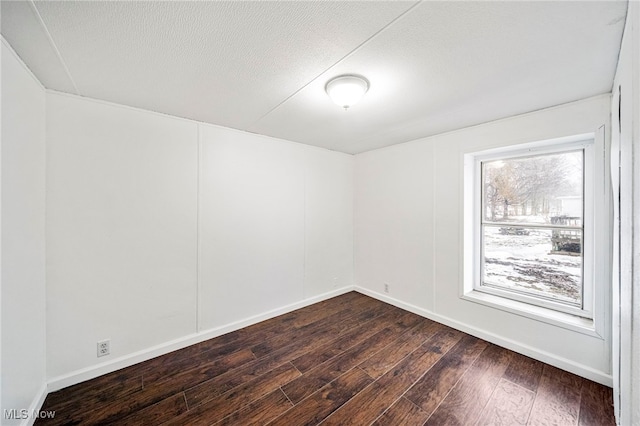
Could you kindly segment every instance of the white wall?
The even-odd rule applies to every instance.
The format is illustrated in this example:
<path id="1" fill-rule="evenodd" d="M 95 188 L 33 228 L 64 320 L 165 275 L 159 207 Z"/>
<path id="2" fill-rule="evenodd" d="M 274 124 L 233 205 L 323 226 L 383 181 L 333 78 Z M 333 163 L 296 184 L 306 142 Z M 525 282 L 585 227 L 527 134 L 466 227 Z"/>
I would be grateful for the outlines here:
<path id="1" fill-rule="evenodd" d="M 594 337 L 473 302 L 461 299 L 463 206 L 463 154 L 496 147 L 594 132 L 602 124 L 609 125 L 610 96 L 605 95 L 574 103 L 361 154 L 356 156 L 355 239 L 355 259 L 356 285 L 363 291 L 494 342 L 607 384 L 611 384 L 609 324 L 603 338 Z M 384 283 L 389 284 L 389 294 L 384 293 Z"/>
<path id="2" fill-rule="evenodd" d="M 353 203 L 354 197 L 353 172 L 354 156 L 318 149 L 308 149 L 305 156 L 305 279 L 303 291 L 304 298 L 314 297 L 334 289 L 354 285 L 353 255 Z"/>
<path id="3" fill-rule="evenodd" d="M 111 338 L 111 358 L 117 358 L 191 333 L 195 330 L 197 207 L 197 126 L 193 123 L 149 113 L 58 94 L 47 94 L 47 294 L 48 376 L 54 377 L 104 361 L 96 358 L 96 341 Z"/>
<path id="4" fill-rule="evenodd" d="M 352 286 L 352 184 L 353 156 L 144 111 L 52 92 L 47 95 L 47 196 L 48 374 L 54 389 L 237 328 Z M 96 358 L 96 341 L 111 338 L 111 356 Z"/>
<path id="5" fill-rule="evenodd" d="M 355 269 L 357 285 L 382 293 L 386 282 L 389 286 L 389 296 L 433 311 L 434 235 L 434 146 L 430 143 L 408 143 L 388 148 L 356 155 L 355 240 Z"/>
<path id="6" fill-rule="evenodd" d="M 29 410 L 39 407 L 45 395 L 45 337 L 45 119 L 45 91 L 2 38 L 2 98 L 1 193 L 1 236 L 2 330 L 1 379 L 2 395 L 0 416 L 4 415 L 4 410 Z M 0 424 L 18 424 L 18 420 L 1 419 Z"/>
<path id="7" fill-rule="evenodd" d="M 306 146 L 219 127 L 200 125 L 201 157 L 200 189 L 199 328 L 203 330 L 221 326 L 231 321 L 239 321 L 257 313 L 269 311 L 352 284 L 352 157 Z"/>
<path id="8" fill-rule="evenodd" d="M 246 133 L 215 127 L 201 126 L 200 230 L 200 271 L 199 328 L 204 329 L 213 328 L 301 300 L 304 275 L 304 178 L 303 150 L 297 146 Z"/>
<path id="9" fill-rule="evenodd" d="M 632 52 L 633 72 L 632 110 L 631 115 L 633 123 L 633 167 L 630 173 L 630 180 L 626 182 L 633 187 L 633 210 L 632 214 L 633 232 L 633 251 L 629 256 L 632 263 L 632 285 L 633 296 L 631 302 L 633 309 L 632 338 L 633 342 L 631 349 L 632 364 L 631 369 L 631 395 L 630 412 L 631 424 L 640 424 L 640 372 L 640 308 L 640 260 L 640 117 L 640 5 L 635 2 L 630 2 L 629 10 L 630 18 L 633 23 L 633 48 Z"/>
<path id="10" fill-rule="evenodd" d="M 613 226 L 620 225 L 620 253 L 614 259 L 614 285 L 613 289 L 614 313 L 613 343 L 614 363 L 614 398 L 619 425 L 640 424 L 640 331 L 640 310 L 634 307 L 640 306 L 640 158 L 640 121 L 638 115 L 640 108 L 640 6 L 634 2 L 630 2 L 617 70 L 613 87 L 612 110 L 613 141 L 612 166 L 615 170 L 619 169 L 619 190 L 614 187 L 614 193 L 620 197 L 619 211 Z"/>

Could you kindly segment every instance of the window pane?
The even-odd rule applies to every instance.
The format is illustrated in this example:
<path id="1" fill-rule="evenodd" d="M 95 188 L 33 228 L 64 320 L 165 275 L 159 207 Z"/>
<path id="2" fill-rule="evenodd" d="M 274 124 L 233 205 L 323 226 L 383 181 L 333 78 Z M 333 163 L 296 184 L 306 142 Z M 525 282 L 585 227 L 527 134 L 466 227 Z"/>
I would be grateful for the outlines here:
<path id="1" fill-rule="evenodd" d="M 483 162 L 482 166 L 483 180 L 483 209 L 485 222 L 510 222 L 544 224 L 568 224 L 574 226 L 582 226 L 583 204 L 583 150 L 568 152 Z"/>
<path id="2" fill-rule="evenodd" d="M 483 276 L 482 284 L 524 293 L 578 306 L 582 306 L 582 231 L 577 230 L 512 227 L 485 225 L 483 235 L 484 253 Z"/>

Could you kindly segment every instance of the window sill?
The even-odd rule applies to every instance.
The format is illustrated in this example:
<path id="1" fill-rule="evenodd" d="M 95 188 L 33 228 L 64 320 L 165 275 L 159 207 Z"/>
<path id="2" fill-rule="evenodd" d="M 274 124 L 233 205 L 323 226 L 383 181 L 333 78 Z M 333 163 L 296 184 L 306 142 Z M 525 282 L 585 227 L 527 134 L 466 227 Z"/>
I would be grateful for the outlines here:
<path id="1" fill-rule="evenodd" d="M 502 297 L 473 290 L 462 295 L 461 298 L 468 301 L 480 304 L 542 322 L 601 339 L 604 339 L 595 329 L 594 321 L 591 319 L 584 318 L 550 309 L 532 305 L 526 303 L 508 299 Z"/>

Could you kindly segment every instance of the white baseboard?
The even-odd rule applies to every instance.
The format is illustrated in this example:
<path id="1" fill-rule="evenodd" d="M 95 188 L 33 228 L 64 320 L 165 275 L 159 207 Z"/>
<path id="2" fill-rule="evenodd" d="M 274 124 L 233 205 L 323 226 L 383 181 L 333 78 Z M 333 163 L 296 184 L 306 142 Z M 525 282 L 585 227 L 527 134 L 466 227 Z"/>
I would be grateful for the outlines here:
<path id="1" fill-rule="evenodd" d="M 38 398 L 42 400 L 33 406 L 38 409 L 42 406 L 47 390 L 53 392 L 61 389 L 165 354 L 210 339 L 295 310 L 354 290 L 358 292 L 469 334 L 495 344 L 557 367 L 610 387 L 613 385 L 612 376 L 575 362 L 495 334 L 435 313 L 377 292 L 358 286 L 347 286 L 336 290 L 305 299 L 301 301 L 213 329 L 206 330 L 179 338 L 102 364 L 75 371 L 69 374 L 53 378 L 48 383 Z"/>
<path id="2" fill-rule="evenodd" d="M 39 413 L 42 407 L 46 397 L 48 393 L 48 387 L 45 382 L 40 388 L 34 398 L 28 409 L 28 417 L 21 422 L 21 426 L 31 426 L 35 423 L 36 417 L 35 413 Z"/>
<path id="3" fill-rule="evenodd" d="M 295 310 L 354 290 L 354 286 L 347 286 L 326 293 L 308 298 L 298 302 L 219 327 L 195 333 L 152 347 L 100 364 L 75 371 L 65 375 L 52 378 L 48 383 L 48 391 L 53 392 L 118 370 L 201 342 L 257 323 Z"/>
<path id="4" fill-rule="evenodd" d="M 609 387 L 613 386 L 613 380 L 611 375 L 602 372 L 570 360 L 532 347 L 510 339 L 505 338 L 490 332 L 455 320 L 388 296 L 356 285 L 353 289 L 358 292 L 437 322 L 500 346 L 580 376 Z"/>

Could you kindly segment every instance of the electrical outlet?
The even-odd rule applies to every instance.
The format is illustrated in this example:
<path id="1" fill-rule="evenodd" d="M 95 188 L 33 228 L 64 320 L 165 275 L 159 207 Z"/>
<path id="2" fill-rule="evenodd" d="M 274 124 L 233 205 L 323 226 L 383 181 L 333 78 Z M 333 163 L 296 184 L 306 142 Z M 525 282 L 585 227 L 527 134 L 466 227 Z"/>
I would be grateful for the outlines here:
<path id="1" fill-rule="evenodd" d="M 97 342 L 97 357 L 100 357 L 105 356 L 110 354 L 110 340 L 106 339 L 108 340 L 104 340 Z"/>
<path id="2" fill-rule="evenodd" d="M 333 288 L 337 288 L 338 286 L 338 277 L 333 277 Z"/>
<path id="3" fill-rule="evenodd" d="M 385 293 L 389 293 L 389 285 L 388 283 L 384 283 L 384 291 Z"/>

